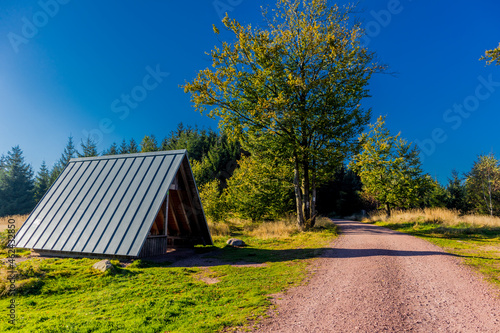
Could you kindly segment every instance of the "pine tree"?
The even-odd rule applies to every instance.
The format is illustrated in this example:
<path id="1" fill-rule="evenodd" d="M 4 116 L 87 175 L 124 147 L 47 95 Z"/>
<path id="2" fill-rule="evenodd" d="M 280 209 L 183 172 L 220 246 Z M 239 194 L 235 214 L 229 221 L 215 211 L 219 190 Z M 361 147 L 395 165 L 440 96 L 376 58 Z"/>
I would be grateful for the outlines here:
<path id="1" fill-rule="evenodd" d="M 440 184 L 437 179 L 433 179 L 435 180 L 430 180 L 430 189 L 425 195 L 421 204 L 422 209 L 423 208 L 446 207 L 448 198 L 448 193 L 445 187 Z"/>
<path id="2" fill-rule="evenodd" d="M 51 172 L 50 170 L 50 185 L 54 184 L 54 183 L 62 172 L 64 168 L 65 167 L 61 165 L 59 161 L 53 165 Z"/>
<path id="3" fill-rule="evenodd" d="M 103 152 L 103 155 L 115 155 L 119 154 L 119 149 L 116 143 L 114 141 L 107 151 Z"/>
<path id="4" fill-rule="evenodd" d="M 72 136 L 68 136 L 68 141 L 59 160 L 55 163 L 50 173 L 50 185 L 53 184 L 72 158 L 74 158 L 78 153 L 74 145 Z"/>
<path id="5" fill-rule="evenodd" d="M 469 209 L 467 201 L 467 191 L 464 183 L 464 179 L 460 177 L 458 171 L 454 170 L 452 172 L 452 178 L 448 179 L 448 183 L 446 189 L 447 194 L 446 205 L 447 209 L 456 209 L 462 213 L 466 213 Z"/>
<path id="6" fill-rule="evenodd" d="M 49 171 L 46 165 L 45 161 L 43 161 L 40 170 L 35 178 L 34 193 L 34 197 L 36 202 L 38 202 L 43 196 L 49 188 L 51 183 L 51 176 Z"/>
<path id="7" fill-rule="evenodd" d="M 97 147 L 97 145 L 95 141 L 89 136 L 86 140 L 85 142 L 81 141 L 82 153 L 78 153 L 79 158 L 80 157 L 89 157 L 98 156 Z"/>
<path id="8" fill-rule="evenodd" d="M 3 155 L 1 155 L 0 158 L 0 187 L 1 185 L 2 177 L 5 171 L 6 165 L 6 161 L 7 161 L 5 156 Z"/>
<path id="9" fill-rule="evenodd" d="M 120 154 L 125 154 L 129 153 L 129 147 L 125 139 L 124 138 L 120 146 L 119 151 Z"/>
<path id="10" fill-rule="evenodd" d="M 127 152 L 132 153 L 137 153 L 139 152 L 139 148 L 135 140 L 132 138 L 130 141 L 129 147 L 129 151 Z"/>
<path id="11" fill-rule="evenodd" d="M 14 146 L 2 164 L 4 164 L 4 171 L 2 172 L 1 191 L 1 195 L 0 216 L 14 215 L 19 214 L 27 214 L 32 210 L 35 204 L 33 193 L 33 171 L 30 165 L 25 163 L 22 151 L 19 146 Z"/>
<path id="12" fill-rule="evenodd" d="M 63 168 L 66 167 L 70 160 L 76 156 L 77 152 L 75 147 L 73 143 L 73 137 L 69 136 L 67 145 L 66 146 L 59 161 L 59 162 Z"/>

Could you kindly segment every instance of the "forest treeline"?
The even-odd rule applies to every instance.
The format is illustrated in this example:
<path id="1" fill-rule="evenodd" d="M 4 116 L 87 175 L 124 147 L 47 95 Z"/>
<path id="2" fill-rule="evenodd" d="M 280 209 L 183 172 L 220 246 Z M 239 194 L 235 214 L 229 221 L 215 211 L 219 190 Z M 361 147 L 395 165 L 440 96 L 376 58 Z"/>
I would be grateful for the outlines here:
<path id="1" fill-rule="evenodd" d="M 239 143 L 231 140 L 223 133 L 181 125 L 159 142 L 154 135 L 147 135 L 138 144 L 134 139 L 124 140 L 119 144 L 114 143 L 107 149 L 99 153 L 96 144 L 90 139 L 81 142 L 77 147 L 70 136 L 57 162 L 50 169 L 44 161 L 36 174 L 26 161 L 19 145 L 0 158 L 0 216 L 29 213 L 66 166 L 71 158 L 183 149 L 187 149 L 194 176 L 200 191 L 206 215 L 214 222 L 223 221 L 233 216 L 255 221 L 276 219 L 295 211 L 293 187 L 293 170 L 279 160 L 244 151 Z M 389 203 L 392 209 L 409 208 L 444 207 L 457 210 L 462 213 L 472 213 L 500 215 L 500 171 L 499 162 L 493 154 L 478 156 L 470 171 L 462 174 L 454 170 L 444 186 L 418 170 L 421 182 L 413 184 L 407 181 L 413 176 L 402 173 L 404 169 L 415 174 L 411 166 L 405 165 L 398 171 L 397 161 L 408 163 L 419 163 L 416 150 L 411 156 L 411 145 L 397 136 L 392 136 L 383 128 L 384 122 L 378 122 L 365 136 L 360 147 L 362 152 L 351 159 L 351 165 L 343 164 L 334 172 L 325 176 L 317 192 L 317 209 L 319 214 L 341 217 L 380 208 L 384 210 Z M 361 169 L 353 166 L 356 161 L 362 161 L 363 152 L 373 157 L 378 148 L 392 145 L 393 157 L 384 148 L 385 155 L 378 151 L 378 161 L 384 165 L 383 175 L 375 176 L 389 185 L 385 191 L 383 184 L 377 184 L 370 190 L 369 180 Z M 365 161 L 360 163 L 371 170 L 377 169 Z M 417 194 L 412 198 L 404 192 Z M 393 161 L 393 165 L 388 166 L 387 161 Z M 368 137 L 375 138 L 371 142 Z"/>

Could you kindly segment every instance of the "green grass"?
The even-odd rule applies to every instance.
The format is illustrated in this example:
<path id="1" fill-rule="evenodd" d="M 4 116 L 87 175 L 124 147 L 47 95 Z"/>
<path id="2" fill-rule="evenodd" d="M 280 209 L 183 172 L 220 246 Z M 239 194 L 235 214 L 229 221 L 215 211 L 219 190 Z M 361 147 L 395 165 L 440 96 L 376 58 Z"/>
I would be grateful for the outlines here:
<path id="1" fill-rule="evenodd" d="M 84 259 L 53 259 L 41 260 L 33 259 L 20 263 L 18 267 L 19 277 L 22 282 L 16 300 L 16 310 L 17 320 L 15 326 L 8 323 L 6 307 L 10 304 L 10 296 L 4 296 L 0 301 L 1 315 L 0 332 L 215 332 L 238 326 L 245 326 L 251 321 L 263 317 L 270 306 L 270 295 L 303 283 L 307 275 L 308 258 L 314 257 L 335 237 L 337 229 L 332 226 L 294 235 L 283 239 L 261 239 L 240 235 L 250 246 L 243 248 L 224 247 L 223 238 L 217 238 L 215 249 L 219 249 L 220 258 L 229 262 L 248 262 L 267 263 L 260 267 L 237 267 L 225 265 L 202 268 L 175 268 L 165 264 L 157 264 L 137 261 L 124 269 L 115 261 L 116 274 L 104 274 L 93 271 L 90 267 L 98 260 Z M 219 283 L 209 284 L 200 280 L 200 276 L 215 278 Z"/>
<path id="2" fill-rule="evenodd" d="M 422 238 L 435 244 L 441 247 L 446 251 L 456 255 L 463 259 L 464 263 L 473 267 L 485 275 L 489 281 L 500 287 L 500 227 L 495 227 L 475 226 L 464 223 L 446 226 L 442 224 L 432 223 L 399 223 L 377 222 L 375 224 Z"/>

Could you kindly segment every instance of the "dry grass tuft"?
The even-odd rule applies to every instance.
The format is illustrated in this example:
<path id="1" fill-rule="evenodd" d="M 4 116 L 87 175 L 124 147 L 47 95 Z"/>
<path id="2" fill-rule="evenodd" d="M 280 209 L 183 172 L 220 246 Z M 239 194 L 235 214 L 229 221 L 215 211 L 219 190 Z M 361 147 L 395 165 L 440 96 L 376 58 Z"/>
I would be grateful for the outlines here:
<path id="1" fill-rule="evenodd" d="M 318 216 L 315 223 L 315 227 L 328 227 L 334 225 L 333 221 L 327 217 L 320 216 L 319 218 Z"/>
<path id="2" fill-rule="evenodd" d="M 395 211 L 389 219 L 386 218 L 385 213 L 378 212 L 373 214 L 370 214 L 368 218 L 363 219 L 363 222 L 371 222 L 382 221 L 390 223 L 433 223 L 442 224 L 446 226 L 456 226 L 461 224 L 465 224 L 477 227 L 500 227 L 500 218 L 483 215 L 460 215 L 458 211 L 441 208 L 428 208 L 424 209 L 418 209 Z"/>
<path id="3" fill-rule="evenodd" d="M 279 239 L 288 238 L 301 231 L 297 226 L 296 216 L 292 214 L 288 214 L 279 220 L 275 221 L 255 222 L 235 217 L 232 218 L 225 222 L 213 223 L 215 222 L 208 221 L 208 223 L 212 236 L 230 236 L 232 232 L 243 233 L 243 234 L 263 240 L 272 239 Z M 334 224 L 328 217 L 318 217 L 316 220 L 315 228 L 325 228 L 330 227 Z"/>
<path id="4" fill-rule="evenodd" d="M 212 236 L 229 236 L 230 234 L 230 228 L 228 224 L 223 222 L 214 222 L 208 221 L 208 225 L 210 232 Z"/>
<path id="5" fill-rule="evenodd" d="M 25 214 L 27 215 L 16 215 L 10 216 L 0 217 L 0 231 L 6 230 L 9 223 L 9 220 L 13 219 L 15 221 L 16 229 L 16 230 L 19 229 L 26 220 L 28 218 L 29 214 Z"/>
<path id="6" fill-rule="evenodd" d="M 298 231 L 297 225 L 289 223 L 290 222 L 286 220 L 278 220 L 280 221 L 268 222 L 264 222 L 257 225 L 249 232 L 250 235 L 260 239 L 281 238 L 285 238 L 289 237 Z"/>

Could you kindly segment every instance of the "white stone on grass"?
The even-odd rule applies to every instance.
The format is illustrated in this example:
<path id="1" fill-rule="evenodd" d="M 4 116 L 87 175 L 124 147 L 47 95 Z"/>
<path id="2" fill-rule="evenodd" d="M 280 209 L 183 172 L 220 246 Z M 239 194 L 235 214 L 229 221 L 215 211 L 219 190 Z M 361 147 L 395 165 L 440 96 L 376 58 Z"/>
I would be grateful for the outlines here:
<path id="1" fill-rule="evenodd" d="M 114 267 L 109 260 L 105 259 L 107 260 L 102 260 L 96 263 L 92 266 L 92 268 L 101 272 L 105 272 L 109 271 L 113 272 L 114 271 Z"/>
<path id="2" fill-rule="evenodd" d="M 231 246 L 236 247 L 241 247 L 246 246 L 245 242 L 242 240 L 235 238 L 230 238 L 226 243 Z"/>

